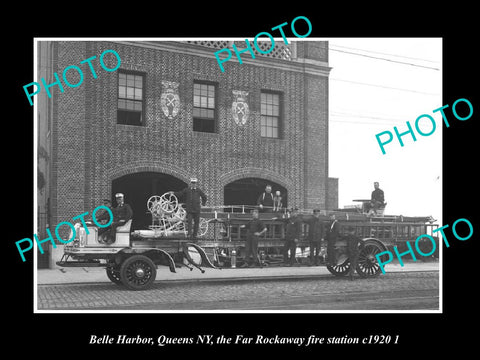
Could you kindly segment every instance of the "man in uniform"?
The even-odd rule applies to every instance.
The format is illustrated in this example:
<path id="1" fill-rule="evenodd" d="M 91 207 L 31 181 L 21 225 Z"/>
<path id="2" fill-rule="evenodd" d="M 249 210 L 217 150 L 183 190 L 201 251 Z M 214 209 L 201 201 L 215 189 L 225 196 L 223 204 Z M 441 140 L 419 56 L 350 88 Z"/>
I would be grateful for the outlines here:
<path id="1" fill-rule="evenodd" d="M 257 205 L 259 206 L 261 212 L 273 211 L 274 197 L 272 193 L 272 188 L 270 184 L 266 185 L 265 191 L 260 195 L 257 201 Z"/>
<path id="2" fill-rule="evenodd" d="M 330 216 L 330 220 L 327 226 L 328 226 L 326 234 L 327 244 L 327 260 L 328 264 L 332 266 L 336 265 L 336 261 L 335 246 L 337 240 L 339 236 L 339 225 L 333 212 Z"/>
<path id="3" fill-rule="evenodd" d="M 245 244 L 245 262 L 242 267 L 250 267 L 249 260 L 251 255 L 253 259 L 253 262 L 262 268 L 262 264 L 258 255 L 258 245 L 259 237 L 264 234 L 267 230 L 267 228 L 264 224 L 259 218 L 259 213 L 257 209 L 252 210 L 252 218 L 247 225 L 242 225 L 242 227 L 247 227 L 247 238 Z"/>
<path id="4" fill-rule="evenodd" d="M 290 266 L 294 265 L 295 261 L 296 251 L 296 246 L 301 236 L 302 226 L 302 221 L 298 215 L 298 208 L 292 208 L 290 212 L 290 217 L 286 219 L 285 242 L 283 249 L 284 263 L 286 266 Z M 290 249 L 290 258 L 288 261 L 288 252 Z"/>
<path id="5" fill-rule="evenodd" d="M 323 247 L 324 225 L 320 218 L 320 209 L 313 209 L 313 216 L 308 222 L 308 237 L 310 244 L 309 243 L 310 249 L 310 266 L 319 266 L 319 250 Z"/>
<path id="6" fill-rule="evenodd" d="M 201 206 L 205 206 L 207 198 L 203 191 L 197 187 L 198 179 L 193 176 L 190 180 L 190 186 L 181 190 L 177 192 L 170 191 L 169 193 L 184 199 L 185 203 L 186 211 L 186 215 L 187 229 L 188 237 L 193 240 L 196 239 L 199 227 L 200 215 Z M 193 231 L 192 228 L 192 220 L 193 222 Z"/>
<path id="7" fill-rule="evenodd" d="M 113 217 L 112 223 L 109 227 L 105 228 L 100 228 L 98 233 L 100 235 L 107 231 L 108 231 L 107 238 L 107 243 L 113 243 L 115 240 L 116 228 L 123 225 L 132 218 L 133 212 L 129 204 L 124 203 L 124 196 L 122 193 L 118 193 L 114 196 L 116 197 L 117 205 L 116 207 L 112 209 Z"/>
<path id="8" fill-rule="evenodd" d="M 354 280 L 354 275 L 358 261 L 359 249 L 358 245 L 360 241 L 359 237 L 355 236 L 355 227 L 351 226 L 347 228 L 346 235 L 344 238 L 347 242 L 348 253 L 350 262 L 350 269 L 349 274 L 350 280 Z"/>
<path id="9" fill-rule="evenodd" d="M 371 210 L 375 215 L 380 207 L 382 207 L 385 205 L 384 200 L 384 191 L 379 188 L 379 184 L 378 182 L 374 182 L 374 190 L 371 195 L 370 208 L 369 215 Z"/>

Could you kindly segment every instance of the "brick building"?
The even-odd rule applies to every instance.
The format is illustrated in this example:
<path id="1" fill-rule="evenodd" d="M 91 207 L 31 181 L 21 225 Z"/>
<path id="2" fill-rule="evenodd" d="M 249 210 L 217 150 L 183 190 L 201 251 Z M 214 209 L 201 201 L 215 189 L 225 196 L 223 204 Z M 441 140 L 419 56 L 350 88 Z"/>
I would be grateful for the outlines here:
<path id="1" fill-rule="evenodd" d="M 196 176 L 208 197 L 207 205 L 244 204 L 254 203 L 266 184 L 271 182 L 274 191 L 279 189 L 290 207 L 331 209 L 338 207 L 337 179 L 328 178 L 328 41 L 293 41 L 287 46 L 277 41 L 271 54 L 263 55 L 258 52 L 253 60 L 248 52 L 242 54 L 242 65 L 235 57 L 223 64 L 226 72 L 221 72 L 214 55 L 215 51 L 230 46 L 233 41 L 38 41 L 38 83 L 43 76 L 47 84 L 55 83 L 54 72 L 61 76 L 65 68 L 74 64 L 83 70 L 82 83 L 77 72 L 71 69 L 66 75 L 70 84 L 80 84 L 75 88 L 64 85 L 63 93 L 56 84 L 49 89 L 53 96 L 49 99 L 44 91 L 36 95 L 38 118 L 38 156 L 39 190 L 38 195 L 39 235 L 46 225 L 51 228 L 101 204 L 103 198 L 112 198 L 116 192 L 123 192 L 134 211 L 134 228 L 143 228 L 151 220 L 146 213 L 146 201 L 152 195 L 160 195 L 169 190 L 177 190 L 185 186 L 190 176 Z M 106 71 L 99 64 L 100 56 L 107 50 L 114 50 L 121 57 L 121 65 L 114 71 Z M 102 60 L 106 68 L 114 69 L 117 59 L 106 52 Z M 94 56 L 91 63 L 98 77 L 93 77 L 87 63 L 79 63 Z M 235 41 L 236 45 L 245 47 L 245 42 Z"/>

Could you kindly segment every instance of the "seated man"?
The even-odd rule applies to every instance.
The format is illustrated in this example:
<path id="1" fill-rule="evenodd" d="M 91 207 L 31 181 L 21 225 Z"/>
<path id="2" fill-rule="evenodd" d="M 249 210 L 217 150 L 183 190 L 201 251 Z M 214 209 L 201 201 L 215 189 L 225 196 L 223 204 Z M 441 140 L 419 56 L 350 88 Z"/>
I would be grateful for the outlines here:
<path id="1" fill-rule="evenodd" d="M 385 206 L 384 197 L 384 191 L 379 188 L 379 184 L 378 182 L 374 182 L 374 190 L 371 195 L 371 200 L 367 210 L 369 215 L 373 214 L 377 214 L 377 210 L 384 207 Z"/>
<path id="2" fill-rule="evenodd" d="M 110 244 L 115 242 L 115 236 L 117 227 L 124 225 L 128 221 L 132 218 L 133 212 L 129 204 L 124 203 L 124 196 L 122 193 L 118 193 L 115 195 L 117 203 L 117 207 L 112 209 L 113 217 L 112 224 L 108 227 L 104 228 L 100 228 L 98 234 L 101 235 L 105 232 L 107 236 L 106 243 Z"/>

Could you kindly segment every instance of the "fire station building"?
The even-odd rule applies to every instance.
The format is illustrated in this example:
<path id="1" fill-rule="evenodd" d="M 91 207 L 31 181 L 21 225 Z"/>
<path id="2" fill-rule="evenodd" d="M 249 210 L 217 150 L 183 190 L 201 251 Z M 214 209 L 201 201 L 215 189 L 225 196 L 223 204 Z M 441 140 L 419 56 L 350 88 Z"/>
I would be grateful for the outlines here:
<path id="1" fill-rule="evenodd" d="M 82 83 L 76 87 L 64 86 L 63 93 L 57 85 L 49 87 L 51 98 L 43 91 L 36 95 L 38 121 L 38 232 L 40 240 L 46 226 L 53 230 L 57 224 L 97 207 L 107 198 L 114 202 L 114 193 L 123 192 L 134 213 L 132 230 L 145 228 L 152 222 L 146 206 L 149 197 L 185 187 L 190 177 L 198 178 L 200 187 L 208 197 L 207 206 L 254 204 L 268 183 L 282 194 L 284 205 L 308 209 L 335 209 L 338 205 L 338 179 L 328 177 L 328 87 L 329 83 L 328 42 L 311 40 L 276 42 L 272 52 L 263 54 L 255 50 L 255 59 L 247 52 L 242 53 L 242 64 L 234 56 L 223 64 L 225 71 L 220 70 L 214 52 L 235 44 L 240 49 L 246 47 L 245 41 L 228 41 L 189 40 L 173 41 L 38 41 L 37 55 L 38 83 L 42 77 L 48 85 L 54 83 L 67 67 L 75 65 L 83 70 L 83 79 L 75 78 L 79 72 L 69 71 L 67 75 L 70 84 Z M 107 50 L 114 50 L 122 60 L 116 71 L 103 71 L 98 57 Z M 102 60 L 107 68 L 114 68 L 119 59 L 106 53 Z M 96 56 L 90 63 L 80 62 Z M 95 78 L 89 66 L 94 67 Z"/>

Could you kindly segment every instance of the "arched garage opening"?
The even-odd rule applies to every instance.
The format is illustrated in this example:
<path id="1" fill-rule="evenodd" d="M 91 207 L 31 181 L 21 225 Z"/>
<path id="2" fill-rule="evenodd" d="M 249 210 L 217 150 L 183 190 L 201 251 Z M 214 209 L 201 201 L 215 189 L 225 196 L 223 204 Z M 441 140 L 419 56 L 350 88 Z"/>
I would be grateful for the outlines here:
<path id="1" fill-rule="evenodd" d="M 168 191 L 177 191 L 182 189 L 188 185 L 185 182 L 171 175 L 155 172 L 140 172 L 129 174 L 116 179 L 112 181 L 112 205 L 116 207 L 115 194 L 119 192 L 125 194 L 125 202 L 131 206 L 133 211 L 133 218 L 131 230 L 138 229 L 147 229 L 152 222 L 151 214 L 147 211 L 147 202 L 150 197 L 154 195 L 161 195 Z"/>
<path id="2" fill-rule="evenodd" d="M 272 192 L 275 196 L 275 191 L 280 191 L 282 198 L 283 206 L 286 207 L 288 200 L 288 194 L 286 188 L 277 183 L 265 179 L 257 178 L 242 178 L 227 184 L 224 188 L 224 205 L 256 205 L 259 197 L 264 191 L 267 184 L 272 185 Z M 241 209 L 237 209 L 236 211 L 241 211 Z M 226 211 L 230 211 L 228 208 Z"/>

